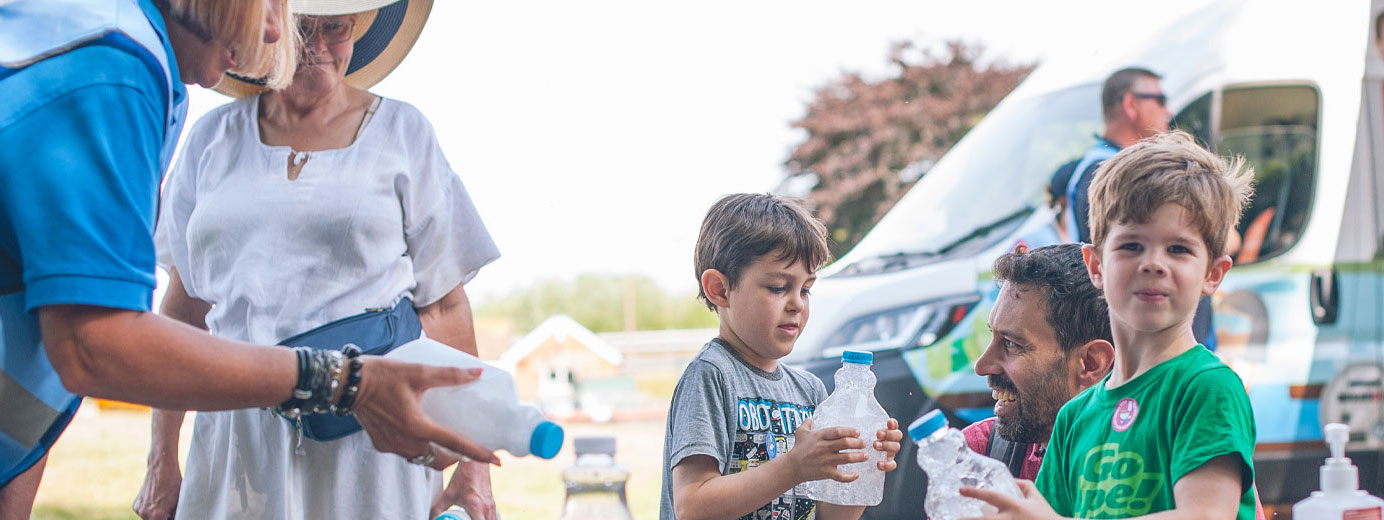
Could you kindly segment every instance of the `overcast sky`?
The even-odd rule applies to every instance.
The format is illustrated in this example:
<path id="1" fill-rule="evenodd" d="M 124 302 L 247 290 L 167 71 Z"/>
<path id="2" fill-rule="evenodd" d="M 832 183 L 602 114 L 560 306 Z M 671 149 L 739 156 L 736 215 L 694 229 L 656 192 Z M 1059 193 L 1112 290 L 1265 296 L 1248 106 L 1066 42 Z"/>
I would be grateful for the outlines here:
<path id="1" fill-rule="evenodd" d="M 372 91 L 417 105 L 431 121 L 453 168 L 460 174 L 503 255 L 467 286 L 473 300 L 483 301 L 540 279 L 571 278 L 583 273 L 647 275 L 671 291 L 695 291 L 691 257 L 699 223 L 709 205 L 723 193 L 772 190 L 782 178 L 782 161 L 802 135 L 788 125 L 802 114 L 813 89 L 849 70 L 880 75 L 890 41 L 909 39 L 927 46 L 955 37 L 986 44 L 989 56 L 1016 62 L 1038 60 L 1052 52 L 1099 54 L 1099 41 L 1128 31 L 1131 24 L 1156 25 L 1186 12 L 1196 1 L 1142 2 L 1121 6 L 1099 1 L 1045 2 L 844 1 L 782 0 L 672 2 L 519 0 L 503 1 L 437 0 L 426 28 L 407 60 Z M 192 86 L 192 119 L 229 99 Z"/>

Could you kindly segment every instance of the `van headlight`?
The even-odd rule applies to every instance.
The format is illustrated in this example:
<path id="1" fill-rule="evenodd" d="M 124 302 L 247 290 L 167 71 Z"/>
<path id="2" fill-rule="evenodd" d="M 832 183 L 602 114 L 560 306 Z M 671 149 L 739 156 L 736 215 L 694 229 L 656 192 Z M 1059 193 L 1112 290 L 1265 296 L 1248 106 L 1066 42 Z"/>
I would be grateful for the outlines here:
<path id="1" fill-rule="evenodd" d="M 871 351 L 900 347 L 920 347 L 930 345 L 945 335 L 971 311 L 979 301 L 979 295 L 968 295 L 927 301 L 879 311 L 852 319 L 830 335 L 823 345 L 822 357 L 838 356 L 844 350 L 864 350 Z"/>

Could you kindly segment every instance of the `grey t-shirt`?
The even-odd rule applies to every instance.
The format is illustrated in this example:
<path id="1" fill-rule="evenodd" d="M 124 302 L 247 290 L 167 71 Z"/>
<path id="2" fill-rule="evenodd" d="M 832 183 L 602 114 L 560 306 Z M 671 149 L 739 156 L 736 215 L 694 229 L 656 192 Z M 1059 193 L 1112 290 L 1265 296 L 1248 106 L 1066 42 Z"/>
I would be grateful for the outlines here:
<path id="1" fill-rule="evenodd" d="M 671 469 L 690 455 L 706 455 L 717 459 L 722 476 L 753 468 L 792 449 L 796 427 L 811 417 L 816 407 L 827 395 L 824 385 L 817 377 L 805 371 L 780 364 L 774 372 L 766 372 L 750 365 L 719 338 L 710 341 L 691 362 L 679 381 L 672 398 L 665 434 L 663 477 L 660 520 L 675 520 Z M 815 502 L 805 496 L 800 485 L 741 519 L 807 520 L 814 517 Z"/>

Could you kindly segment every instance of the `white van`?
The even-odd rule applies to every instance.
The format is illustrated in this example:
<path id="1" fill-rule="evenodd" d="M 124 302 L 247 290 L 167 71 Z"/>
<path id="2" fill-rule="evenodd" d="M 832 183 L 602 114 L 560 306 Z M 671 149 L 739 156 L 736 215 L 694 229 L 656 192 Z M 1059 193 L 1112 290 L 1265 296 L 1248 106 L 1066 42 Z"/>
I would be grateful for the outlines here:
<path id="1" fill-rule="evenodd" d="M 830 386 L 843 349 L 876 351 L 877 394 L 891 414 L 904 423 L 937 406 L 962 423 L 991 416 L 993 404 L 985 380 L 973 373 L 973 363 L 991 339 L 985 324 L 997 290 L 989 272 L 994 259 L 1021 242 L 1034 247 L 1056 242 L 1055 213 L 1046 207 L 1046 186 L 1057 166 L 1082 154 L 1102 130 L 1099 103 L 1101 83 L 1115 69 L 1138 65 L 1161 73 L 1176 127 L 1191 132 L 1222 155 L 1245 154 L 1257 171 L 1257 191 L 1239 229 L 1247 244 L 1213 302 L 1220 357 L 1242 377 L 1254 407 L 1258 437 L 1254 464 L 1260 496 L 1265 505 L 1291 504 L 1317 489 L 1317 469 L 1326 455 L 1321 428 L 1326 421 L 1351 425 L 1350 456 L 1360 468 L 1360 484 L 1377 495 L 1384 494 L 1384 264 L 1384 170 L 1384 62 L 1375 47 L 1375 20 L 1384 2 L 1254 2 L 1215 4 L 1162 30 L 1149 43 L 1100 59 L 1054 59 L 1042 65 L 932 168 L 853 250 L 824 270 L 814 289 L 812 322 L 788 360 L 809 368 Z M 911 443 L 905 443 L 898 470 L 888 477 L 885 503 L 866 512 L 869 519 L 918 517 L 926 479 L 914 463 Z"/>

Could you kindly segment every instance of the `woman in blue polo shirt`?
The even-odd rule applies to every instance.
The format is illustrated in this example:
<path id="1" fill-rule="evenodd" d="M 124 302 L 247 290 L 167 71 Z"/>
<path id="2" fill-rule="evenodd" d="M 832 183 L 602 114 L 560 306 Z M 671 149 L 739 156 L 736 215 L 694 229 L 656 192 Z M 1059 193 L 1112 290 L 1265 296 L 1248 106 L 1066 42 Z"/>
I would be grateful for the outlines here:
<path id="1" fill-rule="evenodd" d="M 283 77 L 296 50 L 272 44 L 286 33 L 285 0 L 11 0 L 0 3 L 0 150 L 0 503 L 0 516 L 27 518 L 48 450 L 69 422 L 83 394 L 168 408 L 210 410 L 279 406 L 285 410 L 321 408 L 338 401 L 351 364 L 339 353 L 261 346 L 218 338 L 149 312 L 154 286 L 155 251 L 152 237 L 160 178 L 172 154 L 186 109 L 185 83 L 215 84 L 227 69 L 253 76 Z M 365 357 L 356 369 L 362 382 L 353 409 L 378 449 L 411 458 L 430 452 L 429 441 L 480 460 L 493 461 L 494 455 L 423 417 L 416 399 L 426 387 L 466 382 L 471 373 Z M 440 456 L 432 465 L 440 469 L 455 461 Z"/>

